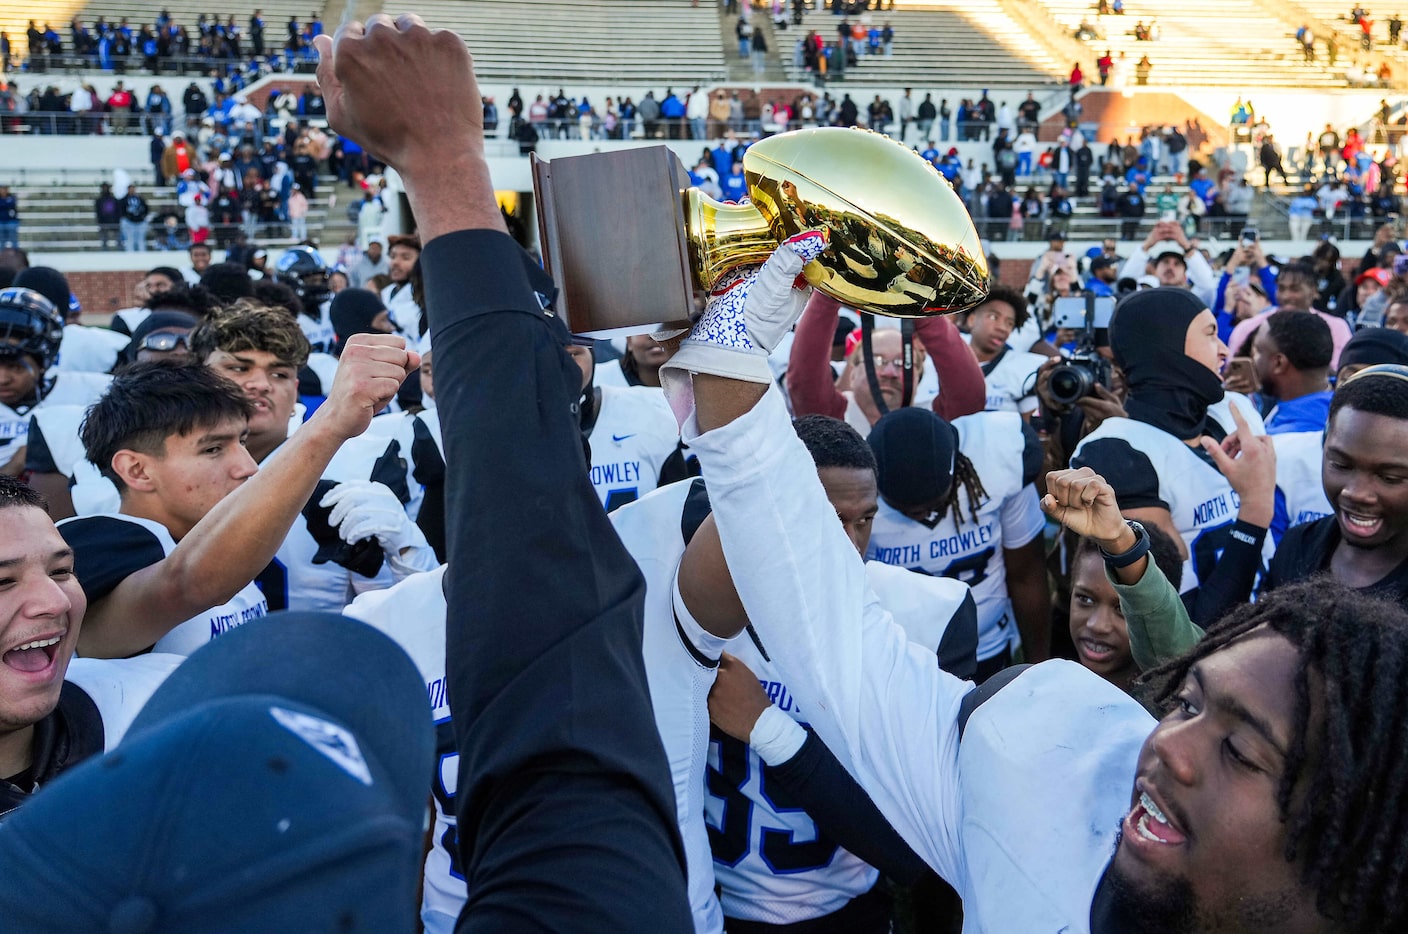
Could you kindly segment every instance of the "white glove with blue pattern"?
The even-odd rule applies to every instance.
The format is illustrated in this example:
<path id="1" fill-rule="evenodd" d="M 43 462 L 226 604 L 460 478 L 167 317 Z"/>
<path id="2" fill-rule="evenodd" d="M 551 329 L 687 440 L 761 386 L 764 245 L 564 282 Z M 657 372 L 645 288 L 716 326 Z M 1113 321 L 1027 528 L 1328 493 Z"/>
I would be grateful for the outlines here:
<path id="1" fill-rule="evenodd" d="M 793 288 L 803 267 L 827 248 L 825 233 L 807 230 L 784 241 L 762 266 L 735 270 L 724 277 L 712 290 L 704 311 L 665 368 L 672 370 L 701 373 L 766 384 L 773 380 L 767 357 L 797 321 L 805 305 L 809 290 Z"/>

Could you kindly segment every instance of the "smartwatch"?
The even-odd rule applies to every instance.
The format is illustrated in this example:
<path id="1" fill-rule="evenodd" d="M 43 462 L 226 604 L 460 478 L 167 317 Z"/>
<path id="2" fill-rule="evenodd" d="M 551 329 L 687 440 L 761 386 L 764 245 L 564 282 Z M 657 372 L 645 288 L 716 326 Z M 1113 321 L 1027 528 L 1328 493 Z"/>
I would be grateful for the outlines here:
<path id="1" fill-rule="evenodd" d="M 1136 520 L 1126 520 L 1128 526 L 1134 532 L 1136 539 L 1135 544 L 1127 551 L 1117 554 L 1110 554 L 1100 547 L 1100 552 L 1107 566 L 1113 569 L 1122 569 L 1130 566 L 1149 553 L 1151 546 L 1149 537 L 1143 525 Z"/>

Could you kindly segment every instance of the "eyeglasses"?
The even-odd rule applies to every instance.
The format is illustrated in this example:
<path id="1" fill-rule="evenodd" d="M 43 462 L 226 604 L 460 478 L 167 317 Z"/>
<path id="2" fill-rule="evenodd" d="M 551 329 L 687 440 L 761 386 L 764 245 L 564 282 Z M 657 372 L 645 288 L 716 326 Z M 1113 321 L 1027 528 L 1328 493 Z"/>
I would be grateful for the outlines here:
<path id="1" fill-rule="evenodd" d="M 188 335 L 184 333 L 159 332 L 144 336 L 139 345 L 139 349 L 149 350 L 157 352 L 169 352 L 179 347 L 190 350 Z"/>
<path id="2" fill-rule="evenodd" d="M 888 358 L 882 354 L 876 354 L 872 356 L 875 371 L 883 370 L 888 366 L 902 370 L 904 366 L 905 361 L 903 356 L 897 356 L 893 358 Z M 913 358 L 916 369 L 918 365 L 918 358 Z"/>

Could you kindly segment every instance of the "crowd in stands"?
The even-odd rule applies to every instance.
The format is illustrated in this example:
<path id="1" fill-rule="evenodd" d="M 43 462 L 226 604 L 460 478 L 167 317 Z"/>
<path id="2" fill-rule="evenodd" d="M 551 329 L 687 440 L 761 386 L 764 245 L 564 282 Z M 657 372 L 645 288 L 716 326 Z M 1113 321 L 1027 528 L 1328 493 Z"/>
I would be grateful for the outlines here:
<path id="1" fill-rule="evenodd" d="M 208 240 L 148 270 L 109 327 L 87 327 L 68 274 L 0 244 L 0 888 L 0 919 L 17 931 L 298 929 L 447 934 L 455 929 L 648 932 L 881 931 L 1403 931 L 1408 848 L 1397 819 L 1408 744 L 1408 242 L 1390 225 L 1361 258 L 1321 241 L 1308 255 L 1271 256 L 1254 235 L 1213 256 L 1176 218 L 1160 219 L 1142 242 L 1053 236 L 1014 290 L 995 263 L 942 272 L 974 279 L 967 298 L 895 327 L 803 283 L 841 268 L 864 274 L 905 251 L 901 288 L 933 273 L 930 244 L 886 245 L 885 232 L 844 224 L 796 232 L 757 267 L 733 271 L 682 331 L 608 341 L 569 333 L 553 279 L 511 231 L 496 198 L 479 122 L 483 100 L 466 47 L 383 17 L 367 35 L 320 41 L 331 137 L 350 134 L 399 172 L 418 231 L 349 242 L 335 266 L 306 244 L 277 256 L 234 242 L 217 264 Z M 1149 128 L 1090 163 L 1152 175 L 1203 159 L 1193 126 Z M 180 132 L 158 170 L 226 187 L 235 165 L 183 166 Z M 1089 142 L 1066 129 L 1048 166 L 1053 192 Z M 737 176 L 737 140 L 704 154 L 711 169 Z M 1343 138 L 1320 171 L 1346 172 Z M 973 242 L 961 215 L 942 236 Z"/>
<path id="2" fill-rule="evenodd" d="M 1301 24 L 1294 33 L 1294 40 L 1301 51 L 1305 62 L 1317 62 L 1317 44 L 1323 44 L 1325 60 L 1331 69 L 1339 68 L 1343 72 L 1346 82 L 1352 87 L 1392 87 L 1394 78 L 1393 69 L 1386 58 L 1380 58 L 1376 66 L 1372 61 L 1370 53 L 1375 49 L 1374 20 L 1364 8 L 1357 6 L 1345 19 L 1358 30 L 1358 46 L 1351 49 L 1351 57 L 1345 60 L 1341 54 L 1340 37 L 1331 31 L 1321 38 L 1310 24 Z M 1403 23 L 1396 12 L 1387 23 L 1388 33 L 1386 47 L 1390 50 L 1398 48 Z M 1382 43 L 1378 50 L 1383 51 L 1385 47 Z"/>
<path id="3" fill-rule="evenodd" d="M 245 237 L 308 239 L 307 221 L 312 201 L 319 196 L 320 176 L 330 175 L 363 197 L 348 204 L 349 217 L 363 230 L 363 242 L 379 233 L 384 213 L 382 163 L 371 158 L 361 146 L 324 128 L 325 103 L 316 85 L 300 95 L 274 89 L 262 114 L 242 96 L 219 94 L 212 104 L 193 82 L 184 101 L 185 114 L 172 116 L 167 109 L 142 115 L 150 121 L 152 188 L 160 193 L 160 201 L 149 201 L 137 181 L 103 184 L 93 204 L 101 248 L 178 250 L 208 242 L 223 247 Z M 75 112 L 51 124 L 35 124 L 36 112 L 12 119 L 29 121 L 42 132 L 96 132 L 101 122 L 129 117 L 125 112 Z M 0 217 L 9 216 L 11 239 L 16 239 L 20 224 L 19 204 L 8 191 L 0 201 Z M 110 133 L 123 131 L 103 124 Z"/>
<path id="4" fill-rule="evenodd" d="M 295 16 L 286 23 L 286 36 L 266 38 L 266 22 L 260 9 L 254 10 L 243 27 L 232 13 L 222 22 L 218 16 L 198 14 L 194 23 L 181 23 L 165 8 L 152 23 L 132 25 L 125 16 L 115 23 L 101 16 L 89 24 L 76 16 L 68 25 L 67 39 L 48 22 L 29 21 L 23 50 L 7 32 L 0 32 L 0 54 L 5 72 L 18 71 L 33 73 L 70 70 L 100 70 L 123 73 L 242 75 L 246 80 L 266 73 L 312 69 L 317 60 L 311 41 L 324 31 L 320 15 L 315 11 L 301 24 Z"/>

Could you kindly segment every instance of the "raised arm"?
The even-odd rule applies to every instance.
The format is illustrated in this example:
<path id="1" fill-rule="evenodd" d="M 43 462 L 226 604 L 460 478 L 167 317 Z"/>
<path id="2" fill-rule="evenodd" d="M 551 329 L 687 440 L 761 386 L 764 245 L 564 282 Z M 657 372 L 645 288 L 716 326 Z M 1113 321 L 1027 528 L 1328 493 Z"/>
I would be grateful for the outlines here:
<path id="1" fill-rule="evenodd" d="M 721 544 L 741 606 L 794 694 L 808 711 L 811 725 L 909 846 L 942 875 L 961 888 L 957 840 L 957 714 L 962 698 L 972 686 L 939 670 L 932 652 L 912 643 L 873 597 L 860 559 L 836 518 L 805 448 L 791 430 L 778 392 L 704 374 L 693 376 L 698 425 L 686 425 L 686 436 L 707 474 Z M 698 536 L 685 554 L 687 563 L 699 542 Z M 710 600 L 732 599 L 727 592 Z"/>
<path id="2" fill-rule="evenodd" d="M 365 430 L 374 414 L 392 399 L 407 373 L 418 365 L 418 356 L 405 350 L 404 338 L 388 335 L 358 335 L 347 342 L 328 401 L 258 472 L 206 514 L 167 557 L 127 576 L 108 594 L 90 604 L 80 636 L 79 651 L 84 656 L 106 658 L 125 657 L 149 648 L 170 630 L 196 614 L 227 601 L 259 574 L 274 556 L 341 443 Z"/>
<path id="3" fill-rule="evenodd" d="M 822 414 L 835 418 L 845 418 L 846 398 L 837 390 L 830 360 L 830 354 L 839 317 L 840 302 L 814 290 L 802 316 L 797 324 L 790 352 L 786 384 L 794 415 Z"/>
<path id="4" fill-rule="evenodd" d="M 982 411 L 986 403 L 986 384 L 979 364 L 955 325 L 946 316 L 934 316 L 916 321 L 915 336 L 924 347 L 931 365 L 936 368 L 940 390 L 932 404 L 933 411 L 948 420 Z"/>
<path id="5" fill-rule="evenodd" d="M 809 713 L 812 726 L 904 840 L 930 865 L 961 889 L 963 870 L 957 847 L 957 714 L 970 685 L 940 671 L 931 652 L 911 643 L 873 596 L 861 561 L 820 484 L 811 456 L 792 430 L 779 391 L 771 388 L 765 356 L 798 313 L 789 309 L 789 288 L 804 259 L 786 244 L 763 267 L 743 301 L 710 306 L 662 373 L 662 381 L 677 405 L 693 400 L 694 413 L 684 425 L 685 442 L 698 454 L 707 477 L 721 547 L 740 604 L 791 689 Z M 733 599 L 731 590 L 702 595 L 704 606 L 691 602 L 684 583 L 706 541 L 696 534 L 680 569 L 681 592 L 695 618 L 712 602 Z"/>
<path id="6" fill-rule="evenodd" d="M 1168 581 L 1146 554 L 1124 568 L 1107 568 L 1107 573 L 1117 590 L 1125 616 L 1133 659 L 1140 670 L 1147 670 L 1189 649 L 1202 637 L 1202 630 L 1191 623 L 1175 586 Z M 1047 493 L 1042 502 L 1043 511 L 1077 534 L 1093 539 L 1106 554 L 1119 555 L 1134 548 L 1137 539 L 1120 512 L 1113 487 L 1088 467 L 1050 472 L 1047 478 Z"/>
<path id="7" fill-rule="evenodd" d="M 552 281 L 505 232 L 483 153 L 482 116 L 471 59 L 458 35 L 427 30 L 417 17 L 378 15 L 340 31 L 337 42 L 319 38 L 319 75 L 334 128 L 366 146 L 401 173 L 426 246 L 421 258 L 436 355 L 437 403 L 445 433 L 447 546 L 447 677 L 460 762 L 454 806 L 469 898 L 457 930 L 687 930 L 691 924 L 669 771 L 653 718 L 641 654 L 643 579 L 613 530 L 589 482 L 575 407 L 581 375 L 564 350 L 567 332 L 560 318 L 545 313 L 537 295 L 553 295 Z M 383 79 L 388 73 L 421 91 L 408 100 Z"/>

